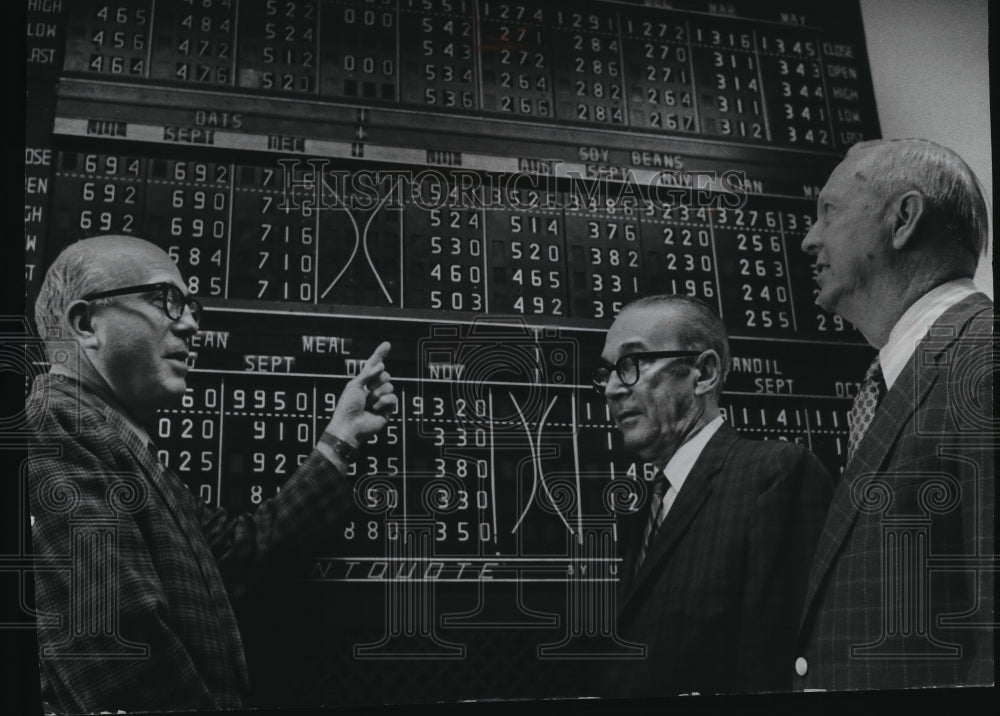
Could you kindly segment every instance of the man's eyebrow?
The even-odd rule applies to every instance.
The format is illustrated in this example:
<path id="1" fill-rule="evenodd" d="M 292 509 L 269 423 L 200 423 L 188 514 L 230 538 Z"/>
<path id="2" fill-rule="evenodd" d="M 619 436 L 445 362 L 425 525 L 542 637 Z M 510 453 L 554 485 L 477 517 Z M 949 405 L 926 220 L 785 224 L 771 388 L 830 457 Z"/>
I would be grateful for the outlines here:
<path id="1" fill-rule="evenodd" d="M 820 193 L 817 198 L 817 211 L 821 211 L 827 206 L 831 206 L 836 204 L 835 197 L 834 197 L 827 193 Z"/>
<path id="2" fill-rule="evenodd" d="M 647 345 L 644 340 L 640 339 L 633 339 L 622 344 L 621 347 L 623 349 L 632 349 L 645 350 L 647 349 Z"/>
<path id="3" fill-rule="evenodd" d="M 622 356 L 635 352 L 639 352 L 648 350 L 644 341 L 636 339 L 628 341 L 619 346 L 619 355 Z M 604 360 L 603 355 L 601 360 Z"/>

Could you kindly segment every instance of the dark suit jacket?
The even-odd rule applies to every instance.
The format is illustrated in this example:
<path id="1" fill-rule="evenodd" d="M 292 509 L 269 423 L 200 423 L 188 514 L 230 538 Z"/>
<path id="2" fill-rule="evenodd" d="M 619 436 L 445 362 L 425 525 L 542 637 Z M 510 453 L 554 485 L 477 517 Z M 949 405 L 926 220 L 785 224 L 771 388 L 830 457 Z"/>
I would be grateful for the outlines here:
<path id="1" fill-rule="evenodd" d="M 880 405 L 852 461 L 839 480 L 811 570 L 798 647 L 799 672 L 795 677 L 795 688 L 852 689 L 882 689 L 951 684 L 988 684 L 993 682 L 992 630 L 982 625 L 993 621 L 993 575 L 988 569 L 994 550 L 994 431 L 992 399 L 992 303 L 982 294 L 975 294 L 948 310 L 935 324 Z M 795 661 L 787 666 L 795 674 Z"/>
<path id="2" fill-rule="evenodd" d="M 43 699 L 62 711 L 211 709 L 240 707 L 249 685 L 241 637 L 229 600 L 240 593 L 269 565 L 293 549 L 306 549 L 330 530 L 353 498 L 352 486 L 323 456 L 314 451 L 273 500 L 266 501 L 253 513 L 232 517 L 194 497 L 176 475 L 161 466 L 119 414 L 94 393 L 73 380 L 47 375 L 37 378 L 27 401 L 27 411 L 38 436 L 26 467 L 30 499 Z"/>
<path id="3" fill-rule="evenodd" d="M 793 651 L 796 622 L 810 559 L 833 488 L 831 477 L 816 457 L 801 445 L 780 441 L 755 441 L 742 438 L 724 424 L 706 445 L 655 536 L 639 573 L 631 577 L 648 515 L 646 504 L 622 523 L 621 538 L 625 546 L 619 594 L 619 636 L 647 645 L 646 659 L 613 662 L 607 672 L 604 691 L 611 696 L 675 695 L 679 693 L 728 693 L 790 689 L 790 678 L 783 668 Z"/>

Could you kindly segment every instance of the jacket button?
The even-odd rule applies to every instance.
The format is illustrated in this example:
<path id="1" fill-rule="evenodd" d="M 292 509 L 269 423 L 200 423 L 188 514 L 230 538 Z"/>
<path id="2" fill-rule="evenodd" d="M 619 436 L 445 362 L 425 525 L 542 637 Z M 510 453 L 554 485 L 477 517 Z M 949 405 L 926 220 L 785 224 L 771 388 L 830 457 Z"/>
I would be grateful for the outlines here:
<path id="1" fill-rule="evenodd" d="M 795 670 L 798 676 L 805 676 L 808 670 L 808 663 L 804 657 L 798 657 L 795 662 Z"/>

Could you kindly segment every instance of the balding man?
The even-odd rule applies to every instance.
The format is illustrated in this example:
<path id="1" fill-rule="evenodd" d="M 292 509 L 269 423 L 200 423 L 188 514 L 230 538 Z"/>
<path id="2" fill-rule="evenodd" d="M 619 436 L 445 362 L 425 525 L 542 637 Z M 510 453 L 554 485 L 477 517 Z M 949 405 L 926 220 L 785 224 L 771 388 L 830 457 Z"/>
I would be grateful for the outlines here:
<path id="1" fill-rule="evenodd" d="M 848 455 L 812 565 L 794 668 L 797 689 L 876 689 L 993 683 L 994 457 L 992 303 L 971 281 L 988 237 L 986 200 L 972 171 L 954 152 L 926 140 L 906 139 L 855 144 L 819 194 L 817 218 L 801 247 L 816 258 L 817 304 L 853 323 L 877 351 L 852 408 Z"/>
<path id="2" fill-rule="evenodd" d="M 63 251 L 49 268 L 36 303 L 36 319 L 52 368 L 34 381 L 26 408 L 39 440 L 27 467 L 35 563 L 42 698 L 57 712 L 216 709 L 241 707 L 248 691 L 248 676 L 241 638 L 230 603 L 268 567 L 294 551 L 307 550 L 331 531 L 353 501 L 353 487 L 344 477 L 357 446 L 383 429 L 397 402 L 383 361 L 390 344 L 379 345 L 360 374 L 347 384 L 318 445 L 276 496 L 250 514 L 230 515 L 195 498 L 175 474 L 158 462 L 148 432 L 157 410 L 175 404 L 185 392 L 190 342 L 203 315 L 200 303 L 186 293 L 180 272 L 165 252 L 147 241 L 125 236 L 103 236 L 77 242 Z"/>
<path id="3" fill-rule="evenodd" d="M 609 330 L 593 383 L 605 399 L 627 450 L 656 467 L 655 477 L 643 486 L 639 509 L 620 523 L 619 535 L 624 554 L 619 575 L 618 623 L 622 637 L 648 646 L 645 660 L 616 662 L 608 669 L 605 692 L 614 696 L 671 696 L 683 693 L 738 693 L 789 690 L 792 679 L 783 666 L 792 658 L 799 609 L 812 553 L 834 484 L 819 460 L 803 446 L 791 442 L 750 440 L 740 437 L 720 416 L 719 401 L 731 358 L 723 321 L 704 303 L 684 296 L 666 295 L 641 298 L 623 308 Z"/>

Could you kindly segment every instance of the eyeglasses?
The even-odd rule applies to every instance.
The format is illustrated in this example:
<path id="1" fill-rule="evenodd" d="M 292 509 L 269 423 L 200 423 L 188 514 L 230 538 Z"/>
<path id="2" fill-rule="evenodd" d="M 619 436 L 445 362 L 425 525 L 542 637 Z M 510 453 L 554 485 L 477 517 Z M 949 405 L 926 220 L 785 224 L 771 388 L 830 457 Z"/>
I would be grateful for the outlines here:
<path id="1" fill-rule="evenodd" d="M 190 308 L 192 317 L 196 323 L 200 323 L 202 312 L 202 304 L 192 296 L 187 296 L 176 286 L 167 282 L 156 283 L 132 286 L 107 291 L 92 293 L 84 296 L 83 300 L 92 300 L 130 294 L 160 292 L 160 305 L 165 314 L 173 321 L 181 320 L 185 307 Z"/>
<path id="2" fill-rule="evenodd" d="M 626 386 L 630 386 L 636 384 L 639 378 L 639 361 L 661 358 L 684 357 L 691 357 L 700 355 L 701 351 L 682 350 L 682 351 L 637 352 L 625 355 L 619 358 L 613 365 L 604 361 L 601 365 L 592 372 L 592 380 L 594 388 L 597 392 L 603 395 L 612 371 L 616 372 L 621 383 Z"/>

